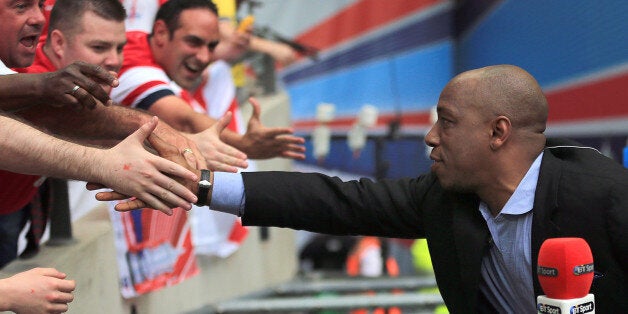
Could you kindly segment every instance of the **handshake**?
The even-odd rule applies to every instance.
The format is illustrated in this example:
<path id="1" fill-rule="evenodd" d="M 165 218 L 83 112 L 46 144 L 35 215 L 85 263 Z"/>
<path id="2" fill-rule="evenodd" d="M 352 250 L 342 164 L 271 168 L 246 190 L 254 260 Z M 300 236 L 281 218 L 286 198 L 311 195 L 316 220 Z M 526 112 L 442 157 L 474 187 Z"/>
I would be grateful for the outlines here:
<path id="1" fill-rule="evenodd" d="M 153 117 L 151 122 L 147 123 L 126 139 L 111 149 L 99 151 L 94 160 L 89 160 L 88 170 L 97 174 L 86 178 L 87 187 L 90 191 L 109 187 L 112 191 L 98 193 L 96 198 L 101 201 L 122 201 L 114 207 L 119 211 L 127 211 L 140 208 L 153 208 L 170 215 L 173 208 L 179 207 L 188 210 L 192 208 L 191 204 L 208 205 L 208 201 L 203 202 L 204 198 L 211 199 L 211 191 L 198 193 L 204 179 L 200 176 L 208 173 L 207 169 L 221 171 L 236 172 L 238 167 L 246 167 L 246 158 L 262 159 L 276 157 L 305 159 L 304 138 L 293 136 L 290 128 L 279 127 L 267 128 L 260 123 L 260 104 L 252 97 L 253 113 L 247 126 L 247 132 L 242 135 L 234 135 L 225 131 L 232 114 L 228 113 L 201 133 L 182 135 L 164 125 L 157 129 L 157 118 Z M 224 132 L 225 139 L 230 139 L 237 147 L 223 143 L 221 137 Z M 146 142 L 158 156 L 145 150 Z M 211 182 L 212 178 L 205 179 Z"/>
<path id="2" fill-rule="evenodd" d="M 191 149 L 185 149 L 182 153 L 174 146 L 168 143 L 153 132 L 146 139 L 150 146 L 160 157 L 173 162 L 183 167 L 201 180 L 191 180 L 189 176 L 178 176 L 170 173 L 170 181 L 167 185 L 167 191 L 157 195 L 148 194 L 141 197 L 134 197 L 119 192 L 115 190 L 100 192 L 96 194 L 96 199 L 100 201 L 121 201 L 114 206 L 116 211 L 128 211 L 148 207 L 158 199 L 167 206 L 157 209 L 168 215 L 172 215 L 172 208 L 179 207 L 189 210 L 191 206 L 181 206 L 179 197 L 190 202 L 190 192 L 197 196 L 196 204 L 200 206 L 209 205 L 211 198 L 211 185 L 213 182 L 213 172 L 204 169 L 200 170 L 191 165 L 185 155 L 191 152 Z M 99 183 L 88 182 L 86 186 L 87 190 L 94 190 L 106 188 L 108 187 Z M 201 195 L 199 195 L 199 186 L 201 191 Z M 169 193 L 174 193 L 174 197 Z"/>

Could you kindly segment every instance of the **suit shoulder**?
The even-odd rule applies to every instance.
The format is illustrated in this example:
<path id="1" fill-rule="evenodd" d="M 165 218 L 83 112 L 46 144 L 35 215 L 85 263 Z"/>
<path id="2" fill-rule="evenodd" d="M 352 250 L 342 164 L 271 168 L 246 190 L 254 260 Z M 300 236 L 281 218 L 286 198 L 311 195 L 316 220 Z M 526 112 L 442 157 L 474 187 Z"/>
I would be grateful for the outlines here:
<path id="1" fill-rule="evenodd" d="M 628 184 L 628 170 L 616 161 L 603 155 L 597 150 L 591 147 L 573 146 L 552 146 L 546 148 L 546 152 L 560 161 L 562 170 L 574 174 L 579 174 L 594 177 L 603 177 L 611 180 L 617 183 Z"/>

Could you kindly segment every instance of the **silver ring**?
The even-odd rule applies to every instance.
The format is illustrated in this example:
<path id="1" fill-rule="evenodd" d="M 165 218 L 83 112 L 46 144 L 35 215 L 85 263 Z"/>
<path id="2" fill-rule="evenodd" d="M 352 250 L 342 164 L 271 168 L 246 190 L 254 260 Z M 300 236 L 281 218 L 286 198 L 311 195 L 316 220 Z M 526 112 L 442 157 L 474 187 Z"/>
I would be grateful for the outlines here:
<path id="1" fill-rule="evenodd" d="M 71 93 L 71 95 L 75 95 L 75 94 L 80 88 L 80 86 L 76 85 L 75 85 L 71 91 L 70 95 Z"/>
<path id="2" fill-rule="evenodd" d="M 182 153 L 184 154 L 187 153 L 193 153 L 193 150 L 190 148 L 185 148 Z"/>

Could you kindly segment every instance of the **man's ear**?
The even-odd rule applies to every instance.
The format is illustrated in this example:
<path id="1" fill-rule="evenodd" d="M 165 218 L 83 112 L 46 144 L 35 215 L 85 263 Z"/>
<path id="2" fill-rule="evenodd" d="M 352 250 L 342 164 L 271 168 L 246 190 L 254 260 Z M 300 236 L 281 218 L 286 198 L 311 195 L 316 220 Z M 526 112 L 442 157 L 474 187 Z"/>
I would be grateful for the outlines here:
<path id="1" fill-rule="evenodd" d="M 153 32 L 152 39 L 153 37 L 153 42 L 159 46 L 163 45 L 168 41 L 170 36 L 168 28 L 166 24 L 163 20 L 156 20 L 153 27 Z"/>
<path id="2" fill-rule="evenodd" d="M 512 130 L 512 125 L 510 119 L 504 116 L 499 116 L 492 120 L 491 125 L 491 134 L 490 145 L 491 149 L 495 150 L 499 148 L 505 144 L 511 134 Z"/>
<path id="3" fill-rule="evenodd" d="M 57 59 L 61 59 L 64 57 L 66 46 L 68 45 L 68 41 L 65 35 L 60 30 L 56 29 L 51 31 L 48 37 L 49 45 L 52 51 Z"/>

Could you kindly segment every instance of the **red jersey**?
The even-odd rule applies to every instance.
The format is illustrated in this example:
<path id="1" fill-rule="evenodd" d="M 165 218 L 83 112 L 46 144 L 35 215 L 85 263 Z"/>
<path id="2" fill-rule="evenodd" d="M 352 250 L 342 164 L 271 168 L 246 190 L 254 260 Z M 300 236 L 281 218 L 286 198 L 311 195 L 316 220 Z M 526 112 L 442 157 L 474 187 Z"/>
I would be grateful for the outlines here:
<path id="1" fill-rule="evenodd" d="M 38 180 L 43 177 L 35 175 L 25 175 L 2 170 L 0 170 L 0 184 L 4 187 L 0 189 L 0 215 L 9 214 L 19 210 L 31 202 L 38 189 L 39 186 L 43 180 L 39 181 Z"/>
<path id="2" fill-rule="evenodd" d="M 123 0 L 122 2 L 127 12 L 125 23 L 127 34 L 127 44 L 124 49 L 124 62 L 119 76 L 121 85 L 111 92 L 112 99 L 126 106 L 138 107 L 146 110 L 159 98 L 169 95 L 177 95 L 186 101 L 195 111 L 205 113 L 217 120 L 228 111 L 232 111 L 233 117 L 228 128 L 234 131 L 244 133 L 241 115 L 235 95 L 235 88 L 228 65 L 218 61 L 217 71 L 211 70 L 214 65 L 210 67 L 209 81 L 205 80 L 193 95 L 179 87 L 175 82 L 171 81 L 163 69 L 155 61 L 148 42 L 148 35 L 152 30 L 155 17 L 159 7 L 168 0 Z"/>
<path id="3" fill-rule="evenodd" d="M 172 82 L 161 66 L 158 65 L 154 59 L 148 40 L 148 34 L 140 31 L 134 31 L 132 32 L 127 32 L 127 43 L 124 49 L 124 61 L 119 74 L 119 86 L 115 88 L 111 91 L 111 98 L 122 105 L 132 107 L 137 107 L 143 109 L 148 110 L 154 102 L 163 97 L 171 95 L 176 95 L 186 100 L 196 112 L 205 112 L 205 108 L 197 102 L 194 102 L 190 96 L 178 86 Z"/>

